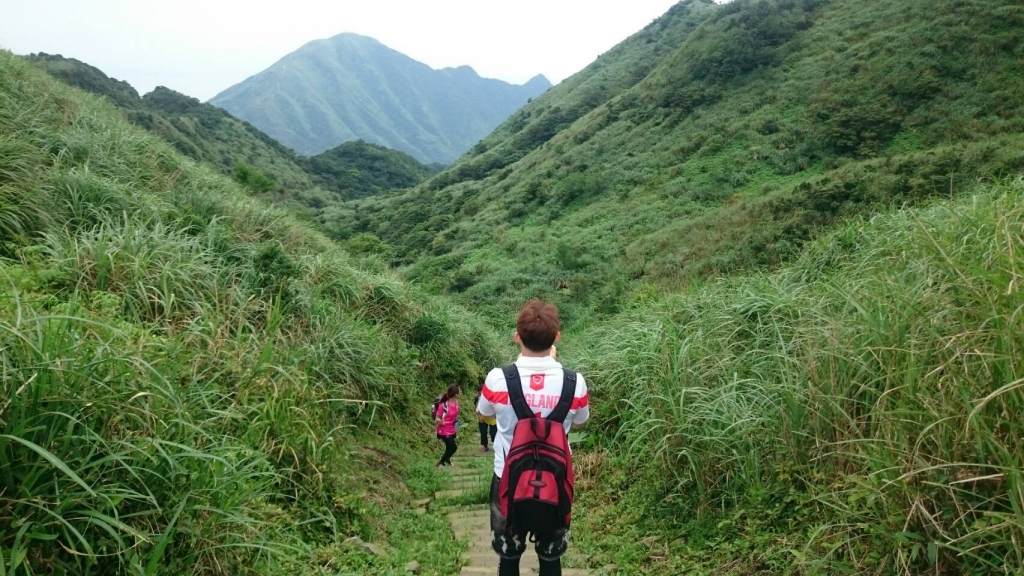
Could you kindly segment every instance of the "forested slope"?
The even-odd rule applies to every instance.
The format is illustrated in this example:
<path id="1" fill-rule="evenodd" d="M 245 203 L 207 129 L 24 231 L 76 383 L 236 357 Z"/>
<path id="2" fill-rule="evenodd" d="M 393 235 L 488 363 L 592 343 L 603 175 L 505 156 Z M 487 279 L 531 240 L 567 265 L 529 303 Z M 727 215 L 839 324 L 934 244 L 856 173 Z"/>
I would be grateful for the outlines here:
<path id="1" fill-rule="evenodd" d="M 436 173 L 437 169 L 423 164 L 407 154 L 385 147 L 358 140 L 347 142 L 310 158 L 300 157 L 299 164 L 331 190 L 344 191 L 347 198 L 360 198 L 395 189 L 412 187 Z"/>
<path id="2" fill-rule="evenodd" d="M 421 411 L 421 404 L 448 381 L 478 381 L 500 354 L 494 335 L 471 314 L 408 286 L 384 272 L 358 266 L 332 243 L 282 211 L 250 198 L 241 186 L 130 123 L 110 103 L 57 82 L 10 53 L 0 52 L 0 419 L 0 568 L 14 574 L 317 574 L 350 566 L 340 541 L 354 532 L 367 534 L 373 492 L 393 493 L 397 486 L 374 487 L 367 478 L 381 472 L 348 444 L 360 429 L 384 433 Z"/>
<path id="3" fill-rule="evenodd" d="M 720 6 L 704 0 L 687 0 L 565 82 L 530 103 L 453 166 L 412 191 L 358 202 L 339 225 L 341 231 L 373 233 L 395 248 L 396 264 L 411 266 L 407 274 L 498 314 L 532 294 L 552 298 L 573 310 L 612 313 L 644 294 L 646 284 L 676 288 L 701 277 L 756 267 L 775 266 L 796 256 L 805 241 L 845 217 L 960 191 L 983 179 L 1011 174 L 1024 166 L 1024 79 L 1018 72 L 1024 46 L 1024 8 L 1011 0 L 830 0 L 739 0 Z"/>

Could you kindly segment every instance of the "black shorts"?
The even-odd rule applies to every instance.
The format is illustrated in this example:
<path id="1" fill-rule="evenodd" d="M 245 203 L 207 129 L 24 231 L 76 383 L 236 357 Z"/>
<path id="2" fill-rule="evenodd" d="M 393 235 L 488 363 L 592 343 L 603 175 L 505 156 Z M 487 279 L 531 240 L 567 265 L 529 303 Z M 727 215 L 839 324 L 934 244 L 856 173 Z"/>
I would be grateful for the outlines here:
<path id="1" fill-rule="evenodd" d="M 505 533 L 506 523 L 498 502 L 498 488 L 500 479 L 495 475 L 492 480 L 490 492 L 490 518 L 493 537 L 492 546 L 494 550 L 501 558 L 512 559 L 519 559 L 525 551 L 528 541 L 534 541 L 537 554 L 541 560 L 557 560 L 565 553 L 568 547 L 569 529 L 560 529 L 547 533 L 530 535 L 525 533 L 508 535 Z"/>

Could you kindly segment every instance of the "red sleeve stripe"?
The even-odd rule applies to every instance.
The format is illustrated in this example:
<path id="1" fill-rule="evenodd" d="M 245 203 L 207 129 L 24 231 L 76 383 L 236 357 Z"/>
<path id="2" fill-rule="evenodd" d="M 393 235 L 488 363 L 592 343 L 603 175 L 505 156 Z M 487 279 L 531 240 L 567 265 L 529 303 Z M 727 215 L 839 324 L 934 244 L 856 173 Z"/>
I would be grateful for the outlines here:
<path id="1" fill-rule="evenodd" d="M 509 396 L 508 392 L 496 392 L 484 385 L 483 392 L 483 396 L 490 402 L 495 405 L 500 404 L 509 405 Z"/>
<path id="2" fill-rule="evenodd" d="M 583 408 L 588 407 L 589 401 L 589 391 L 582 397 L 578 397 L 574 398 L 572 405 L 572 410 L 578 410 Z"/>

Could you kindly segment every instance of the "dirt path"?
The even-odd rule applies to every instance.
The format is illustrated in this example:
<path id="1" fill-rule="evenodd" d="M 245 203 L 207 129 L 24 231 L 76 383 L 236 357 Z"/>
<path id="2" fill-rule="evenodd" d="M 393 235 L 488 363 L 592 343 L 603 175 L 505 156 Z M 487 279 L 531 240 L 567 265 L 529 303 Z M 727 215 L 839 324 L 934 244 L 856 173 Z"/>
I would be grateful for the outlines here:
<path id="1" fill-rule="evenodd" d="M 468 549 L 463 554 L 460 576 L 496 575 L 498 558 L 492 549 L 488 507 L 484 504 L 465 504 L 453 506 L 447 517 L 456 538 L 468 542 Z M 439 502 L 452 499 L 458 502 L 486 502 L 492 474 L 492 452 L 479 452 L 477 446 L 461 446 L 453 461 L 453 466 L 449 468 L 452 480 L 448 489 L 435 493 L 435 499 Z M 522 575 L 537 574 L 538 559 L 531 545 L 521 560 L 520 569 Z M 586 562 L 571 547 L 562 566 L 582 566 Z M 598 572 L 580 568 L 563 568 L 562 576 L 596 576 Z"/>

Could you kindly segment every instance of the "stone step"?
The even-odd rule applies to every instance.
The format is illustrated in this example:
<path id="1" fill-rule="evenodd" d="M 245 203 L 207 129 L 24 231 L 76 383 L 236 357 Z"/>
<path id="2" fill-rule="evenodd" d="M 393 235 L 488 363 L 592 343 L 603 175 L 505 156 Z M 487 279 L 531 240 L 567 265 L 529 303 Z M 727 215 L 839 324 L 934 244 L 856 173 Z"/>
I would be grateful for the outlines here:
<path id="1" fill-rule="evenodd" d="M 496 572 L 498 561 L 498 556 L 492 551 L 483 551 L 466 552 L 461 556 L 464 566 L 481 566 L 486 567 Z M 539 567 L 539 560 L 534 552 L 528 549 L 519 562 L 521 570 L 530 569 L 536 571 Z"/>
<path id="2" fill-rule="evenodd" d="M 469 542 L 471 546 L 476 542 L 482 543 L 486 549 L 490 550 L 490 545 L 493 535 L 488 529 L 477 529 L 473 530 L 452 530 L 456 539 Z"/>
<path id="3" fill-rule="evenodd" d="M 478 539 L 474 539 L 469 541 L 466 551 L 472 554 L 480 553 L 487 554 L 494 554 L 492 546 L 489 539 L 485 541 Z"/>
<path id="4" fill-rule="evenodd" d="M 462 476 L 453 478 L 445 485 L 452 486 L 460 484 L 485 487 L 489 490 L 491 483 L 490 478 L 479 476 Z"/>
<path id="5" fill-rule="evenodd" d="M 493 474 L 492 469 L 460 468 L 454 467 L 445 468 L 444 470 L 448 470 L 450 476 L 455 477 L 471 476 L 474 477 L 483 477 L 489 479 Z"/>
<path id="6" fill-rule="evenodd" d="M 477 517 L 471 517 L 459 519 L 449 520 L 449 523 L 453 531 L 469 532 L 478 531 L 484 531 L 488 529 L 490 525 L 489 513 L 487 516 Z"/>
<path id="7" fill-rule="evenodd" d="M 493 475 L 493 471 L 490 467 L 483 468 L 459 467 L 452 465 L 454 466 L 443 468 L 443 470 L 447 470 L 449 475 L 453 477 L 462 476 L 484 476 L 489 477 Z"/>
<path id="8" fill-rule="evenodd" d="M 465 566 L 460 569 L 459 576 L 495 576 L 497 565 L 496 558 L 493 566 Z M 562 576 L 598 576 L 603 574 L 603 573 L 587 569 L 562 568 Z M 528 568 L 521 564 L 520 568 L 522 576 L 539 574 L 536 568 Z"/>
<path id="9" fill-rule="evenodd" d="M 446 516 L 452 519 L 462 518 L 474 516 L 488 516 L 489 512 L 489 505 L 485 503 L 478 503 L 480 504 L 461 505 L 453 507 L 449 510 L 446 511 Z"/>
<path id="10" fill-rule="evenodd" d="M 435 492 L 435 500 L 451 499 L 460 497 L 467 493 L 467 490 L 455 489 L 449 489 Z"/>
<path id="11" fill-rule="evenodd" d="M 491 555 L 495 557 L 491 543 L 492 536 L 490 532 L 485 532 L 468 541 L 466 553 L 472 555 Z M 571 552 L 565 555 L 562 560 L 563 565 L 567 564 L 576 565 L 586 564 L 586 562 L 578 556 L 573 555 Z M 532 547 L 527 549 L 527 554 L 536 555 Z M 457 534 L 457 539 L 464 540 L 466 538 L 460 538 Z"/>
<path id="12" fill-rule="evenodd" d="M 494 576 L 498 569 L 498 565 L 496 562 L 495 566 L 464 566 L 458 576 Z M 577 568 L 562 568 L 562 576 L 598 576 L 599 572 Z M 534 574 L 538 574 L 537 570 L 524 568 L 520 566 L 520 574 L 523 576 Z"/>
<path id="13" fill-rule="evenodd" d="M 482 533 L 486 534 L 490 531 L 490 520 L 488 516 L 487 518 L 476 518 L 454 521 L 450 522 L 450 526 L 453 532 L 459 534 Z"/>
<path id="14" fill-rule="evenodd" d="M 493 475 L 493 471 L 490 467 L 482 468 L 476 468 L 451 466 L 444 469 L 448 471 L 449 476 L 453 477 L 472 476 L 486 477 L 489 481 Z"/>
<path id="15" fill-rule="evenodd" d="M 459 576 L 483 576 L 484 574 L 488 576 L 494 576 L 498 571 L 498 564 L 496 561 L 494 566 L 464 566 L 459 573 Z M 520 576 L 533 576 L 538 574 L 537 570 L 520 566 L 519 571 Z M 564 576 L 565 572 L 563 569 L 562 572 L 563 576 Z"/>
<path id="16" fill-rule="evenodd" d="M 450 477 L 451 481 L 470 480 L 474 480 L 484 482 L 488 484 L 492 481 L 493 476 L 491 473 L 468 471 L 463 473 L 453 474 Z"/>
<path id="17" fill-rule="evenodd" d="M 452 530 L 456 539 L 468 541 L 470 546 L 473 547 L 476 543 L 480 543 L 488 549 L 490 549 L 490 543 L 492 538 L 492 534 L 488 529 L 464 530 L 456 530 Z"/>
<path id="18" fill-rule="evenodd" d="M 490 516 L 489 507 L 486 505 L 480 505 L 478 508 L 468 510 L 461 508 L 448 514 L 447 518 L 450 524 L 463 521 L 478 521 L 482 523 L 488 523 Z"/>
<path id="19" fill-rule="evenodd" d="M 450 490 L 467 490 L 490 491 L 490 484 L 479 480 L 467 480 L 465 481 L 460 481 L 452 483 L 446 488 Z"/>
<path id="20" fill-rule="evenodd" d="M 471 509 L 461 508 L 450 512 L 446 515 L 450 524 L 464 524 L 471 525 L 475 523 L 481 525 L 485 525 L 489 523 L 490 515 L 490 506 L 487 504 L 480 504 Z"/>
<path id="21" fill-rule="evenodd" d="M 473 481 L 485 483 L 489 485 L 492 480 L 492 475 L 483 473 L 469 471 L 464 473 L 452 474 L 450 477 L 450 481 L 456 482 L 461 481 Z"/>
<path id="22" fill-rule="evenodd" d="M 462 556 L 465 562 L 468 558 L 473 558 L 473 563 L 464 565 L 460 574 L 495 574 L 498 563 L 498 557 L 491 551 L 489 554 L 474 553 Z M 525 554 L 520 562 L 520 569 L 522 574 L 536 574 L 539 568 L 539 561 L 535 555 L 531 558 Z M 562 568 L 562 576 L 595 576 L 600 573 L 594 570 L 577 568 Z"/>
<path id="23" fill-rule="evenodd" d="M 455 538 L 467 542 L 467 548 L 460 558 L 463 564 L 459 576 L 492 576 L 497 572 L 498 558 L 491 548 L 490 514 L 488 504 L 448 508 L 446 516 Z M 520 568 L 522 575 L 537 575 L 540 566 L 533 546 L 529 546 L 521 559 Z M 563 576 L 597 576 L 603 572 L 579 568 L 563 568 L 562 572 Z M 578 566 L 586 563 L 586 559 L 570 550 L 562 562 Z M 452 489 L 438 492 L 438 498 L 454 498 L 473 491 L 470 490 Z M 462 477 L 453 478 L 452 486 L 476 483 Z"/>
<path id="24" fill-rule="evenodd" d="M 451 489 L 435 492 L 435 499 L 438 500 L 458 498 L 467 495 L 479 495 L 486 499 L 486 489 L 474 487 L 459 489 Z"/>

